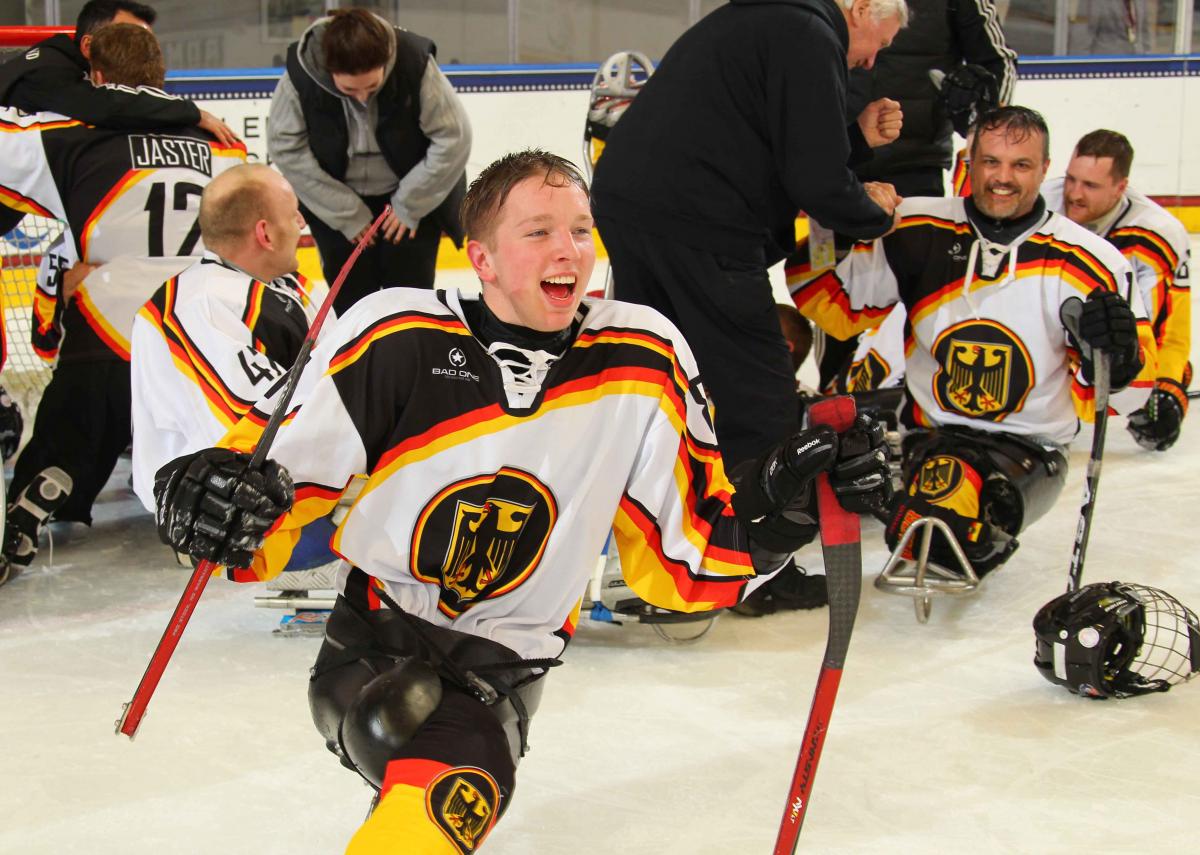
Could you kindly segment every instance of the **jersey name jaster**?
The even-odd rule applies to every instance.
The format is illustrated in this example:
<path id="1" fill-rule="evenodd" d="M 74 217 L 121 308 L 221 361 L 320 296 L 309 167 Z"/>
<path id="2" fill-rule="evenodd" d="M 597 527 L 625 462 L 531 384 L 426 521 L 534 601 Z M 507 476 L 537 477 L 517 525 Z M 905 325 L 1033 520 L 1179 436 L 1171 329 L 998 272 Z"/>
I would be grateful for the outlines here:
<path id="1" fill-rule="evenodd" d="M 152 136 L 136 134 L 129 137 L 131 163 L 134 168 L 143 169 L 175 167 L 184 167 L 198 171 L 207 176 L 212 177 L 212 151 L 208 141 L 176 137 Z"/>

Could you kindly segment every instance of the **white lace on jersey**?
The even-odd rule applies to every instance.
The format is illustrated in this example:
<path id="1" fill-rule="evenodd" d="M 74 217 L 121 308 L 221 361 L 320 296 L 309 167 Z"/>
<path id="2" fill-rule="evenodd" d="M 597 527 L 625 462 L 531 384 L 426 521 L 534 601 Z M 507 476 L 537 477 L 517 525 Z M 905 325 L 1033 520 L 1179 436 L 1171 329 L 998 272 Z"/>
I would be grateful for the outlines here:
<path id="1" fill-rule="evenodd" d="M 524 349 L 506 342 L 495 342 L 488 347 L 488 352 L 500 368 L 508 405 L 515 409 L 525 409 L 531 406 L 539 391 L 551 366 L 558 360 L 559 356 L 540 350 L 533 351 Z"/>
<path id="2" fill-rule="evenodd" d="M 1015 280 L 1018 260 L 1017 248 L 1043 225 L 1049 217 L 1048 211 L 1032 226 L 1007 244 L 991 241 L 974 228 L 975 238 L 970 247 L 962 291 L 962 295 L 974 316 L 978 319 L 979 313 L 970 296 L 970 287 L 973 281 L 976 262 L 979 258 L 983 275 L 989 279 L 995 278 L 1004 259 L 1008 258 L 1007 274 L 999 287 Z"/>

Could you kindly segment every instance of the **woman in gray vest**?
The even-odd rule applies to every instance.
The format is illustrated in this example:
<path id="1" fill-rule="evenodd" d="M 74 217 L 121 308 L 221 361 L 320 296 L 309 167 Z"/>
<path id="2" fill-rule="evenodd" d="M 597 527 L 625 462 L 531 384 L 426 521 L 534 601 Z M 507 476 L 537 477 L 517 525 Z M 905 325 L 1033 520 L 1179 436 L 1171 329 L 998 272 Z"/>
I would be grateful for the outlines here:
<path id="1" fill-rule="evenodd" d="M 458 208 L 465 190 L 465 168 L 471 145 L 470 124 L 461 103 L 435 61 L 436 47 L 431 40 L 394 26 L 367 9 L 340 9 L 315 22 L 288 50 L 286 72 L 275 90 L 269 114 L 268 151 L 271 159 L 293 186 L 319 251 L 326 279 L 332 282 L 359 237 L 389 202 L 394 209 L 343 285 L 334 307 L 341 314 L 364 295 L 387 286 L 432 287 L 439 243 L 443 231 L 458 246 L 464 238 Z"/>

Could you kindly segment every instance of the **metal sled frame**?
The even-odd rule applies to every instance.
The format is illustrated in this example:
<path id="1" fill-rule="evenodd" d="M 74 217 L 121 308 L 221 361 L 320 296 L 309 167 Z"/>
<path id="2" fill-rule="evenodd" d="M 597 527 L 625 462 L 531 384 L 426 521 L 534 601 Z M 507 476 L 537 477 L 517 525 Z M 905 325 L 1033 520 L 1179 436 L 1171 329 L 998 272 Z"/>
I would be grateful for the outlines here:
<path id="1" fill-rule="evenodd" d="M 935 517 L 925 516 L 914 521 L 907 529 L 874 583 L 876 588 L 887 593 L 912 597 L 918 623 L 926 623 L 931 612 L 933 597 L 941 595 L 961 596 L 973 594 L 978 590 L 980 579 L 970 564 L 950 527 L 942 520 Z M 934 531 L 940 531 L 950 545 L 959 566 L 958 571 L 929 561 L 929 553 Z M 902 556 L 919 531 L 921 535 L 915 561 Z"/>
<path id="2" fill-rule="evenodd" d="M 647 625 L 665 642 L 677 644 L 686 644 L 698 641 L 710 632 L 721 611 L 709 611 L 692 613 L 674 612 L 656 608 L 634 596 L 605 602 L 603 593 L 614 586 L 605 584 L 605 574 L 611 560 L 619 561 L 610 534 L 596 564 L 582 603 L 581 613 L 594 621 L 619 625 L 623 618 Z M 618 570 L 618 587 L 625 587 Z"/>

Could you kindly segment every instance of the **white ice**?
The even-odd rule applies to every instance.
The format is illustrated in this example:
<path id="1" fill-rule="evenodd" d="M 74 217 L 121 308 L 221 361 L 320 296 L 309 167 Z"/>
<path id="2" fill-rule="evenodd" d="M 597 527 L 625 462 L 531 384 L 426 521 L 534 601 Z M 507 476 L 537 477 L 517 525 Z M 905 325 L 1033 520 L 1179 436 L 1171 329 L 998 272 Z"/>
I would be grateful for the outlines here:
<path id="1" fill-rule="evenodd" d="M 43 548 L 36 565 L 0 591 L 0 854 L 71 853 L 338 853 L 368 809 L 369 789 L 327 754 L 308 717 L 305 680 L 319 640 L 273 636 L 279 613 L 252 607 L 255 588 L 214 580 L 208 587 L 134 742 L 114 735 L 114 723 L 137 683 L 188 577 L 157 542 L 152 523 L 126 487 L 123 463 L 96 505 L 96 524 L 85 537 Z M 1084 701 L 1044 681 L 1034 669 L 1031 619 L 1039 606 L 1063 591 L 1091 434 L 1086 428 L 1074 445 L 1068 484 L 1054 510 L 1021 537 L 1020 552 L 970 599 L 936 602 L 928 625 L 918 625 L 908 599 L 877 592 L 871 582 L 886 558 L 879 524 L 865 523 L 862 602 L 799 850 L 826 853 L 958 853 L 1195 852 L 1200 682 L 1132 700 Z M 727 614 L 694 646 L 667 645 L 645 626 L 583 623 L 560 668 L 551 673 L 511 807 L 482 850 L 492 855 L 769 853 L 775 839 L 825 643 L 827 611 L 749 619 Z M 1118 579 L 1160 587 L 1199 608 L 1200 416 L 1192 415 L 1177 446 L 1163 455 L 1138 450 L 1118 417 L 1112 420 L 1084 582 Z M 818 548 L 802 552 L 803 563 L 820 568 Z"/>

